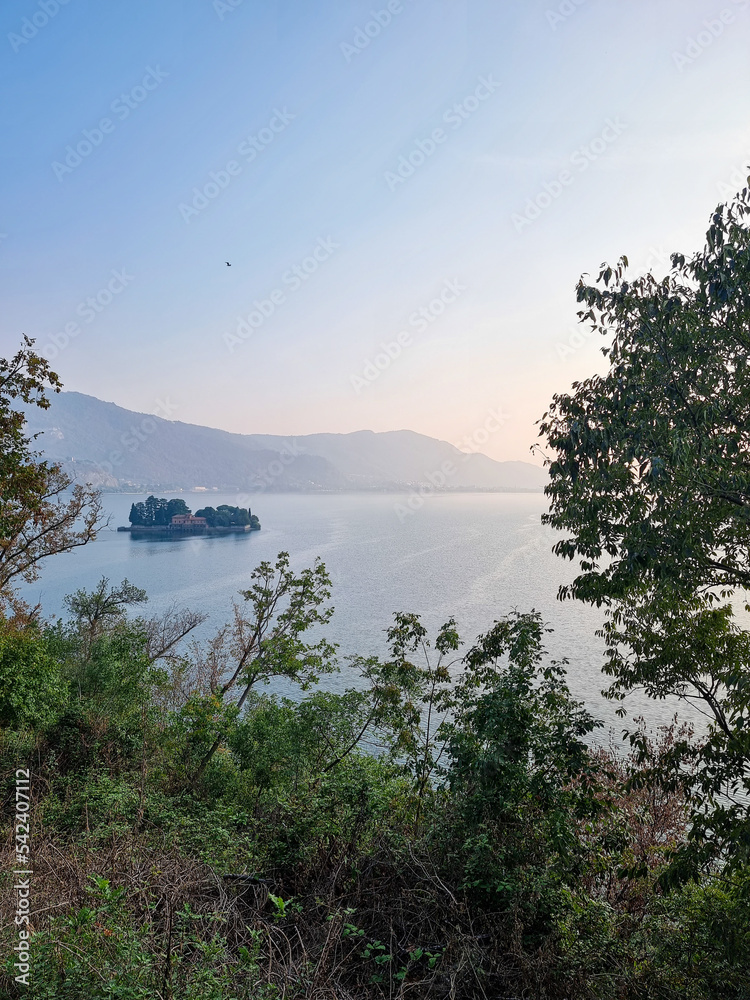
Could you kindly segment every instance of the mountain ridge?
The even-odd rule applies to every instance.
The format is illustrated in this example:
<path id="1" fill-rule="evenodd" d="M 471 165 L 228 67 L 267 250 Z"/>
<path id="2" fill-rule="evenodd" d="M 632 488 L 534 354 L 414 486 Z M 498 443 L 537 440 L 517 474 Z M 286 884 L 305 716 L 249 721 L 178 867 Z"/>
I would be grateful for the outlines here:
<path id="1" fill-rule="evenodd" d="M 144 489 L 182 490 L 200 487 L 231 492 L 256 490 L 301 491 L 401 490 L 414 488 L 505 491 L 522 490 L 539 491 L 548 479 L 545 470 L 526 462 L 498 462 L 478 452 L 464 453 L 449 443 L 408 430 L 378 432 L 364 430 L 347 433 L 324 433 L 297 435 L 242 434 L 141 413 L 78 392 L 64 392 L 53 396 L 49 410 L 26 407 L 29 432 L 40 435 L 35 442 L 46 458 L 59 463 L 73 476 L 109 490 Z"/>

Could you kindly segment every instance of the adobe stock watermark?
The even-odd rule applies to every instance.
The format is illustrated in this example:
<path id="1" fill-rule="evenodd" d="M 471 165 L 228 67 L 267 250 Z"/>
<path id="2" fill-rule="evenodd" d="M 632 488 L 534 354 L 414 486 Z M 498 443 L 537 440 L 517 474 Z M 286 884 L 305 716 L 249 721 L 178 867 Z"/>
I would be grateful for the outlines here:
<path id="1" fill-rule="evenodd" d="M 15 981 L 28 987 L 30 983 L 31 969 L 30 939 L 31 883 L 33 868 L 31 853 L 31 778 L 29 769 L 18 768 L 15 772 L 15 806 L 14 829 L 15 865 L 13 872 L 15 877 L 16 907 L 14 921 L 17 931 L 18 942 L 12 947 L 15 953 L 13 967 L 16 972 Z"/>
<path id="2" fill-rule="evenodd" d="M 394 191 L 399 185 L 404 183 L 437 152 L 439 146 L 443 145 L 450 137 L 450 133 L 442 127 L 433 128 L 427 137 L 415 140 L 410 150 L 400 156 L 395 169 L 384 171 L 384 179 L 390 191 Z M 470 117 L 487 101 L 491 98 L 500 85 L 489 73 L 486 77 L 480 77 L 474 91 L 460 101 L 456 102 L 443 113 L 442 118 L 443 123 L 451 127 L 452 132 L 459 130 Z"/>
<path id="3" fill-rule="evenodd" d="M 671 252 L 662 247 L 655 247 L 651 246 L 643 263 L 633 271 L 627 280 L 631 280 L 642 277 L 652 273 L 655 269 L 662 268 L 666 265 L 671 264 Z"/>
<path id="4" fill-rule="evenodd" d="M 36 11 L 29 17 L 24 17 L 19 33 L 12 32 L 7 35 L 11 47 L 16 54 L 22 47 L 26 45 L 57 15 L 61 8 L 67 5 L 71 0 L 39 0 Z"/>
<path id="5" fill-rule="evenodd" d="M 291 441 L 285 441 L 277 453 L 278 457 L 274 459 L 256 476 L 252 488 L 255 495 L 267 491 L 283 476 L 286 471 L 296 460 L 300 456 L 307 453 L 297 443 L 295 439 Z M 249 503 L 251 496 L 246 495 L 243 499 Z"/>
<path id="6" fill-rule="evenodd" d="M 117 123 L 109 117 L 102 117 L 94 127 L 82 131 L 82 138 L 66 146 L 65 155 L 62 160 L 54 160 L 51 165 L 53 172 L 60 183 L 98 148 L 102 145 L 106 137 L 115 131 Z M 170 74 L 157 65 L 156 67 L 147 67 L 141 82 L 132 87 L 127 93 L 120 94 L 110 105 L 110 110 L 118 121 L 125 121 Z"/>
<path id="7" fill-rule="evenodd" d="M 718 11 L 714 17 L 704 20 L 699 31 L 693 36 L 686 39 L 684 51 L 673 51 L 672 58 L 675 66 L 681 72 L 691 65 L 724 34 L 726 28 L 737 21 L 736 12 L 727 6 Z M 741 12 L 746 10 L 748 6 L 748 0 L 730 0 L 736 9 Z"/>
<path id="8" fill-rule="evenodd" d="M 257 496 L 271 489 L 300 456 L 309 454 L 297 443 L 296 439 L 287 439 L 276 451 L 277 457 L 271 460 L 265 468 L 248 477 L 248 491 L 238 494 L 237 499 L 238 506 L 249 506 Z"/>
<path id="9" fill-rule="evenodd" d="M 503 427 L 510 417 L 499 408 L 490 410 L 482 425 L 474 429 L 469 435 L 465 435 L 456 447 L 460 450 L 465 449 L 460 460 L 445 459 L 438 468 L 426 474 L 426 481 L 410 491 L 408 499 L 403 503 L 397 501 L 394 505 L 394 511 L 401 522 L 421 509 L 427 498 L 443 490 L 451 488 L 451 480 L 460 472 L 460 464 L 469 460 L 473 454 L 478 453 L 478 449 Z"/>
<path id="10" fill-rule="evenodd" d="M 513 213 L 510 218 L 518 234 L 539 218 L 541 214 L 559 199 L 565 190 L 574 184 L 577 175 L 573 170 L 567 168 L 560 170 L 556 178 L 543 184 L 542 189 L 535 197 L 528 199 L 522 213 Z M 584 172 L 595 162 L 608 151 L 611 146 L 628 126 L 618 117 L 606 119 L 605 126 L 599 135 L 587 144 L 580 147 L 571 154 L 569 161 L 579 174 Z"/>
<path id="11" fill-rule="evenodd" d="M 76 313 L 86 325 L 90 325 L 134 279 L 123 267 L 118 271 L 113 269 L 109 281 L 93 295 L 89 296 L 76 306 Z M 77 337 L 83 332 L 79 322 L 72 320 L 67 322 L 61 331 L 50 336 L 50 341 L 40 351 L 48 361 L 53 361 Z"/>
<path id="12" fill-rule="evenodd" d="M 743 164 L 738 164 L 733 168 L 731 174 L 724 180 L 717 181 L 717 189 L 719 194 L 722 199 L 727 200 L 731 199 L 739 191 L 745 187 L 750 186 L 750 146 L 745 153 L 745 160 Z"/>
<path id="13" fill-rule="evenodd" d="M 350 374 L 350 383 L 357 394 L 377 380 L 380 376 L 404 351 L 413 344 L 412 333 L 408 330 L 402 330 L 392 341 L 380 343 L 381 351 L 365 361 L 361 374 Z M 445 311 L 447 307 L 453 303 L 466 291 L 466 286 L 456 279 L 445 281 L 439 293 L 430 302 L 411 313 L 408 319 L 408 325 L 418 333 L 424 333 Z"/>
<path id="14" fill-rule="evenodd" d="M 257 497 L 263 494 L 272 488 L 299 456 L 309 454 L 299 447 L 296 440 L 286 440 L 277 452 L 277 458 L 272 460 L 265 468 L 255 475 L 254 481 L 250 484 L 250 492 L 238 493 L 235 499 L 237 506 L 248 508 L 252 514 L 252 505 Z M 202 555 L 205 538 L 201 537 L 192 537 L 187 544 L 194 555 Z"/>
<path id="15" fill-rule="evenodd" d="M 213 0 L 212 6 L 220 21 L 223 21 L 228 13 L 233 13 L 243 2 L 243 0 Z"/>
<path id="16" fill-rule="evenodd" d="M 546 18 L 552 30 L 556 31 L 559 25 L 565 23 L 588 0 L 563 0 L 556 9 L 548 9 L 546 12 Z"/>
<path id="17" fill-rule="evenodd" d="M 558 359 L 565 360 L 576 354 L 593 336 L 602 336 L 589 325 L 580 322 L 579 325 L 568 327 L 566 339 L 557 341 L 555 345 L 555 352 Z M 627 279 L 629 282 L 652 273 L 654 269 L 662 267 L 671 261 L 671 254 L 662 247 L 650 247 L 647 258 L 642 266 L 627 275 Z"/>
<path id="18" fill-rule="evenodd" d="M 329 259 L 340 246 L 330 236 L 326 238 L 319 238 L 309 255 L 283 273 L 280 278 L 281 286 L 271 290 L 265 298 L 254 300 L 249 314 L 237 316 L 234 332 L 223 333 L 223 340 L 230 353 L 250 338 L 254 331 L 259 330 L 287 299 L 290 294 L 299 290 L 318 270 L 322 263 Z"/>
<path id="19" fill-rule="evenodd" d="M 391 0 L 380 10 L 370 10 L 370 20 L 355 29 L 351 42 L 342 42 L 339 47 L 347 63 L 351 62 L 352 58 L 362 53 L 383 30 L 390 25 L 394 17 L 402 13 L 405 8 L 402 0 Z"/>
<path id="20" fill-rule="evenodd" d="M 570 357 L 577 353 L 597 332 L 583 324 L 569 327 L 567 331 L 567 338 L 563 341 L 557 341 L 555 345 L 555 351 L 558 358 L 562 360 Z"/>
<path id="21" fill-rule="evenodd" d="M 167 420 L 172 420 L 172 414 L 179 410 L 179 405 L 172 403 L 168 397 L 166 400 L 158 400 L 151 416 L 146 415 L 137 423 L 131 425 L 126 432 L 120 435 L 117 445 L 108 455 L 104 462 L 96 463 L 98 470 L 113 477 L 118 466 L 122 465 L 128 454 L 132 455 L 157 431 L 158 425 L 152 417 L 157 417 Z"/>
<path id="22" fill-rule="evenodd" d="M 501 407 L 496 409 L 490 409 L 483 423 L 469 434 L 464 436 L 454 445 L 468 457 L 472 454 L 480 453 L 483 446 L 487 444 L 492 435 L 500 431 L 511 416 L 504 412 Z"/>
<path id="23" fill-rule="evenodd" d="M 243 173 L 243 164 L 231 158 L 220 170 L 209 172 L 208 179 L 199 187 L 192 188 L 192 199 L 189 203 L 181 201 L 177 208 L 186 224 L 196 217 L 227 189 L 234 179 Z M 249 135 L 238 144 L 236 152 L 243 158 L 245 164 L 250 164 L 288 127 L 289 123 L 295 119 L 296 115 L 289 112 L 286 107 L 281 110 L 275 108 L 267 124 L 255 134 Z"/>

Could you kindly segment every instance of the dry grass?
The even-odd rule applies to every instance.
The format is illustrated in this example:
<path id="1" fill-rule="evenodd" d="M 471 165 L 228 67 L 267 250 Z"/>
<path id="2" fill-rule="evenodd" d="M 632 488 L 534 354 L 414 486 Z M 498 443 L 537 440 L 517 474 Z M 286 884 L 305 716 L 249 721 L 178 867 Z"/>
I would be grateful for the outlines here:
<path id="1" fill-rule="evenodd" d="M 107 877 L 112 887 L 125 889 L 126 908 L 144 946 L 153 957 L 162 986 L 153 992 L 156 1000 L 177 998 L 168 985 L 176 962 L 184 969 L 200 957 L 190 942 L 176 932 L 177 916 L 188 905 L 195 916 L 191 924 L 193 934 L 209 942 L 218 929 L 231 957 L 258 942 L 258 985 L 276 986 L 279 998 L 321 1000 L 374 997 L 489 998 L 512 997 L 511 984 L 520 978 L 543 979 L 547 960 L 542 953 L 533 957 L 534 971 L 517 935 L 500 933 L 500 923 L 485 915 L 480 918 L 446 886 L 427 861 L 411 852 L 396 865 L 387 850 L 354 861 L 341 846 L 319 854 L 314 863 L 271 882 L 244 875 L 221 876 L 199 861 L 147 846 L 140 838 L 122 836 L 97 849 L 36 838 L 34 859 L 32 929 L 57 934 L 54 918 L 71 915 L 92 904 L 92 876 Z M 6 890 L 0 895 L 1 934 L 5 951 L 15 938 L 12 876 L 15 860 L 8 838 L 0 855 L 0 870 Z M 390 953 L 390 972 L 406 969 L 406 977 L 395 981 L 365 953 L 369 944 L 372 955 Z M 272 894 L 300 905 L 280 918 Z M 428 956 L 412 958 L 417 947 L 440 957 L 431 969 Z M 8 997 L 16 995 L 7 975 L 2 978 Z M 363 935 L 347 932 L 347 923 L 363 930 Z M 383 983 L 371 982 L 377 974 L 385 972 Z"/>

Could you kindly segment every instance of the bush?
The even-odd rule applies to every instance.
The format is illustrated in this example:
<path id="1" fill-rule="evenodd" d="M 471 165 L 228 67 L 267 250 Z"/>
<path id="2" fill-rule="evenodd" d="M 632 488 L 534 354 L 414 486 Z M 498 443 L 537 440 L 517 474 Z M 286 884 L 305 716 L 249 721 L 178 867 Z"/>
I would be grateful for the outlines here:
<path id="1" fill-rule="evenodd" d="M 59 664 L 50 653 L 48 643 L 44 635 L 34 625 L 20 630 L 0 617 L 0 725 L 18 730 L 26 728 L 39 729 L 52 724 L 59 715 L 65 703 L 68 689 Z"/>

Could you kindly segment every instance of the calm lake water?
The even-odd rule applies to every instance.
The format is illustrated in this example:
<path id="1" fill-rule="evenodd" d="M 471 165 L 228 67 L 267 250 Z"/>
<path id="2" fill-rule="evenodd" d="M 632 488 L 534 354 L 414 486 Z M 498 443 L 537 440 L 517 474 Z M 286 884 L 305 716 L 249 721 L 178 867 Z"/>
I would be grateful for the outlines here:
<path id="1" fill-rule="evenodd" d="M 103 497 L 112 522 L 93 543 L 45 562 L 39 581 L 25 588 L 24 596 L 53 618 L 64 613 L 63 597 L 80 587 L 91 588 L 104 575 L 114 584 L 125 578 L 147 591 L 150 600 L 143 613 L 153 615 L 173 604 L 209 612 L 209 621 L 201 628 L 204 637 L 230 619 L 232 600 L 250 584 L 251 570 L 262 560 L 273 560 L 281 549 L 289 552 L 294 568 L 302 569 L 321 556 L 332 578 L 334 614 L 327 636 L 340 644 L 340 653 L 384 654 L 386 630 L 395 611 L 417 612 L 431 632 L 453 615 L 463 639 L 469 643 L 511 609 L 540 611 L 553 629 L 547 647 L 555 658 L 568 657 L 568 682 L 575 696 L 584 701 L 591 712 L 619 733 L 623 727 L 611 704 L 600 696 L 607 679 L 601 675 L 602 643 L 594 634 L 603 619 L 601 611 L 572 602 L 557 602 L 557 588 L 574 577 L 573 565 L 552 555 L 553 533 L 539 520 L 547 504 L 542 494 L 467 494 L 427 496 L 419 509 L 404 515 L 407 496 L 376 494 L 326 495 L 265 494 L 257 498 L 252 510 L 261 519 L 262 531 L 241 535 L 138 541 L 115 528 L 126 524 L 131 503 L 143 497 L 113 494 Z M 634 694 L 625 702 L 630 715 L 642 714 L 654 725 L 670 719 L 675 705 L 653 702 Z M 237 496 L 183 494 L 193 511 L 206 504 L 239 503 Z M 324 678 L 325 686 L 336 691 L 352 684 L 354 678 L 342 662 L 342 674 Z"/>

